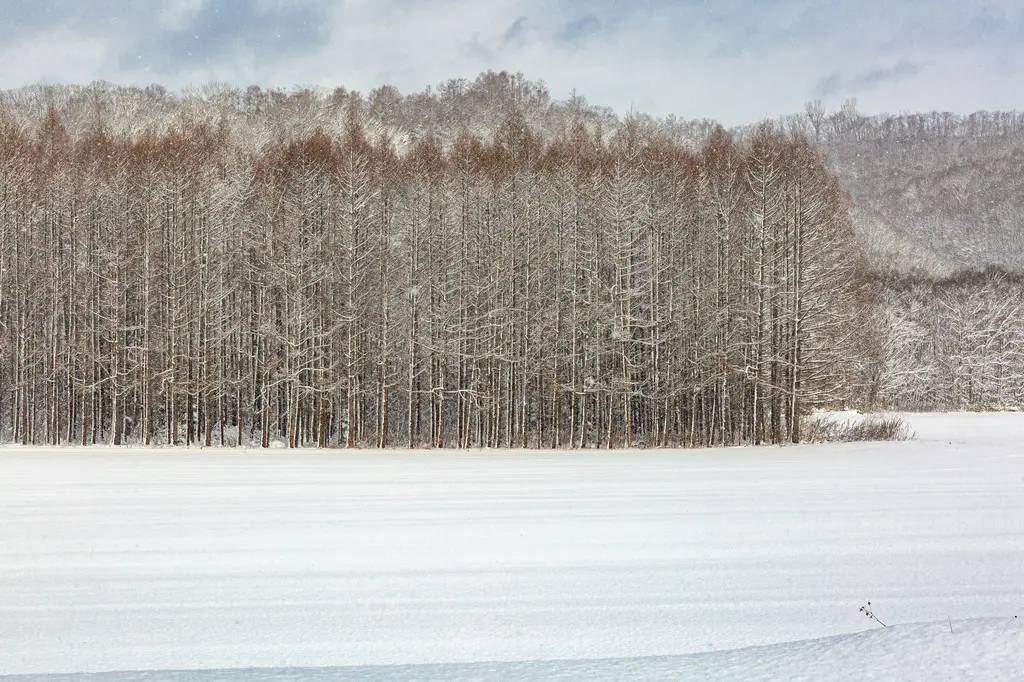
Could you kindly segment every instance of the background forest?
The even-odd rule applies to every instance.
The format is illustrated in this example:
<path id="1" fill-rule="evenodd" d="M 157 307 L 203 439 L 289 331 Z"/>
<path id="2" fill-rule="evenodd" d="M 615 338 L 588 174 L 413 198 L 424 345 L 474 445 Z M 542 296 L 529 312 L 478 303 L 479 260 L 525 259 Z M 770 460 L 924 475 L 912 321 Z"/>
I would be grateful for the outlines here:
<path id="1" fill-rule="evenodd" d="M 174 95 L 160 88 L 38 86 L 0 93 L 0 436 L 30 443 L 150 443 L 591 447 L 756 443 L 800 440 L 802 416 L 814 407 L 991 408 L 1020 405 L 1024 373 L 1019 189 L 1024 176 L 1024 114 L 860 116 L 852 102 L 832 114 L 812 102 L 802 114 L 726 132 L 712 121 L 657 120 L 634 112 L 621 119 L 575 95 L 562 103 L 523 76 L 491 72 L 408 96 L 383 86 L 365 96 L 342 89 L 274 91 L 211 85 Z"/>

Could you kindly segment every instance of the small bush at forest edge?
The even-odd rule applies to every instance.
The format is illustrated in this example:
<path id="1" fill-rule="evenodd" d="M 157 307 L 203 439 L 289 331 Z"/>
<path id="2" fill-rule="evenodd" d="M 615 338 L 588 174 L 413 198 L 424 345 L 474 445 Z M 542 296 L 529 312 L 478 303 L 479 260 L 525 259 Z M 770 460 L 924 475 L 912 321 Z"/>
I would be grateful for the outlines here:
<path id="1" fill-rule="evenodd" d="M 825 414 L 805 423 L 801 440 L 811 443 L 879 441 L 904 441 L 913 439 L 914 435 L 906 421 L 899 416 L 871 417 L 854 421 L 836 421 Z"/>

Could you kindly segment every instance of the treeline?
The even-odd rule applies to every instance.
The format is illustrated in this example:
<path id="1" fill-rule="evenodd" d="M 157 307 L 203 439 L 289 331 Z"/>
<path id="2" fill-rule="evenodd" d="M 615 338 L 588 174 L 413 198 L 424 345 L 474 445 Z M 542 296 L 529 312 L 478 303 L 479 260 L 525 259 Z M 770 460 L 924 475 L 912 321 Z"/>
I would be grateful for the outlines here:
<path id="1" fill-rule="evenodd" d="M 867 116 L 858 112 L 856 99 L 849 99 L 840 107 L 830 112 L 820 100 L 808 102 L 803 112 L 782 117 L 781 121 L 787 131 L 804 133 L 812 137 L 819 143 L 831 147 L 845 143 L 876 142 L 878 152 L 884 153 L 890 149 L 936 140 L 961 142 L 965 139 L 1002 138 L 1024 134 L 1024 111 L 977 111 L 966 115 L 935 111 L 893 114 L 889 113 Z"/>
<path id="2" fill-rule="evenodd" d="M 163 128 L 178 116 L 214 116 L 229 120 L 235 129 L 248 128 L 248 133 L 260 136 L 272 132 L 307 130 L 312 126 L 330 127 L 338 117 L 355 108 L 369 126 L 402 137 L 429 134 L 450 143 L 461 130 L 489 138 L 509 113 L 519 112 L 535 130 L 546 137 L 557 133 L 577 119 L 612 130 L 623 121 L 610 107 L 594 105 L 575 91 L 565 100 L 554 99 L 543 81 L 527 79 L 522 73 L 486 71 L 472 79 L 452 78 L 417 92 L 404 93 L 392 85 L 381 85 L 365 93 L 341 87 L 261 88 L 255 85 L 242 88 L 223 83 L 207 83 L 175 92 L 156 84 L 145 87 L 125 86 L 99 81 L 86 85 L 40 84 L 0 91 L 0 107 L 24 122 L 38 120 L 50 109 L 56 110 L 70 130 L 103 123 L 108 129 L 133 134 L 143 127 Z M 956 151 L 965 141 L 1001 143 L 1024 136 L 1024 111 L 979 111 L 965 115 L 937 111 L 866 116 L 858 111 L 856 99 L 851 99 L 831 111 L 820 101 L 808 102 L 803 111 L 780 116 L 776 123 L 785 133 L 806 136 L 834 155 L 840 167 L 852 161 L 851 147 L 880 156 L 902 153 L 919 145 L 939 144 Z M 675 141 L 699 145 L 705 142 L 719 124 L 710 118 L 690 119 L 670 115 L 662 119 L 634 111 L 631 119 L 656 127 Z M 730 130 L 738 139 L 757 132 L 756 124 Z"/>
<path id="3" fill-rule="evenodd" d="M 283 126 L 274 136 L 256 140 L 227 120 L 183 117 L 128 133 L 110 131 L 101 117 L 85 128 L 68 130 L 55 108 L 33 124 L 0 113 L 0 428 L 5 439 L 26 443 L 128 443 L 344 445 L 601 447 L 757 443 L 799 440 L 801 414 L 851 394 L 867 362 L 863 287 L 845 196 L 812 143 L 767 124 L 740 143 L 718 128 L 699 149 L 685 147 L 639 121 L 628 121 L 611 134 L 581 120 L 557 135 L 540 135 L 514 112 L 486 139 L 464 131 L 445 144 L 429 134 L 403 143 L 368 130 L 359 107 L 351 107 L 337 128 L 295 132 Z"/>
<path id="4" fill-rule="evenodd" d="M 994 268 L 983 271 L 967 271 L 942 279 L 921 276 L 885 277 L 874 284 L 880 301 L 876 309 L 877 325 L 883 345 L 880 364 L 876 367 L 867 396 L 869 403 L 879 407 L 920 410 L 994 410 L 1020 407 L 1024 402 L 1024 275 Z"/>

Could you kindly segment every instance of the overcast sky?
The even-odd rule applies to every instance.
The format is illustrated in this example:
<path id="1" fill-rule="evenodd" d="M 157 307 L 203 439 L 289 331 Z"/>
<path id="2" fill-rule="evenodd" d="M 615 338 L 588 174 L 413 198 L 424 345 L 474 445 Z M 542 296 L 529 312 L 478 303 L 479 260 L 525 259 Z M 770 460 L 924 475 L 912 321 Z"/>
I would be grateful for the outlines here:
<path id="1" fill-rule="evenodd" d="M 847 97 L 856 97 L 863 113 L 933 110 L 1024 109 L 1024 0 L 680 0 L 114 0 L 3 0 L 0 4 L 0 88 L 43 82 L 86 84 L 96 79 L 144 85 L 156 82 L 171 87 L 221 80 L 240 86 L 342 85 L 365 92 L 387 82 L 408 93 L 453 77 L 472 78 L 486 69 L 517 71 L 548 84 L 553 96 L 563 100 L 574 87 L 592 103 L 612 106 L 622 113 L 631 106 L 652 114 L 715 118 L 732 125 L 802 110 L 805 100 L 819 98 L 836 107 Z"/>

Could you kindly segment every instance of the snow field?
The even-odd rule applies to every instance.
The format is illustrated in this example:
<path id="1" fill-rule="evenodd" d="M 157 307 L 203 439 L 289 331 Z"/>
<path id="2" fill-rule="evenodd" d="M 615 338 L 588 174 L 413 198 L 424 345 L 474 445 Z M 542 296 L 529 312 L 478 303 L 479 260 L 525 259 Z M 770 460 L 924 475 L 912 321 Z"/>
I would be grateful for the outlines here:
<path id="1" fill-rule="evenodd" d="M 916 442 L 690 451 L 584 452 L 347 452 L 3 448 L 0 461 L 0 674 L 207 670 L 204 676 L 165 679 L 346 679 L 335 666 L 355 666 L 343 674 L 406 677 L 396 665 L 428 664 L 416 676 L 614 678 L 621 665 L 641 677 L 679 677 L 679 671 L 730 670 L 746 679 L 816 679 L 865 655 L 858 672 L 897 680 L 907 661 L 951 679 L 1009 679 L 1024 650 L 1019 624 L 1024 588 L 1024 414 L 913 415 Z M 856 610 L 868 598 L 890 628 L 880 629 Z M 958 633 L 912 623 L 945 621 L 949 615 Z M 722 651 L 781 643 L 769 650 Z M 879 629 L 839 639 L 814 639 Z"/>

